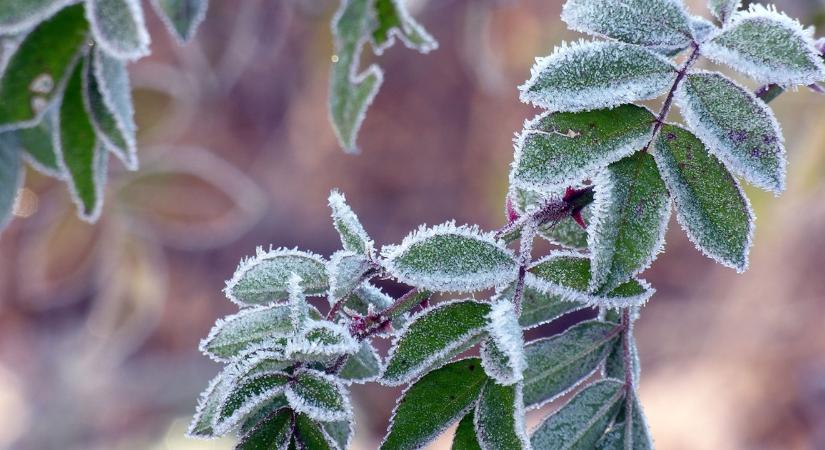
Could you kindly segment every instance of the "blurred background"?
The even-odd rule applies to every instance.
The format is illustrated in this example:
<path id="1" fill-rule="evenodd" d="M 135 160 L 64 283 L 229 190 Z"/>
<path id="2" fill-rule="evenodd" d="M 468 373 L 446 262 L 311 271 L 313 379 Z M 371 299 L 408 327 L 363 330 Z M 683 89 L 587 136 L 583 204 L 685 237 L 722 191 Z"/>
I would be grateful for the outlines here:
<path id="1" fill-rule="evenodd" d="M 102 220 L 94 226 L 77 221 L 65 188 L 31 172 L 14 221 L 0 239 L 0 449 L 229 449 L 233 440 L 195 441 L 183 437 L 199 393 L 220 368 L 196 350 L 216 319 L 236 310 L 219 292 L 241 258 L 253 253 L 256 245 L 295 246 L 328 255 L 340 246 L 325 202 L 330 188 L 340 187 L 378 244 L 396 243 L 421 223 L 436 224 L 452 218 L 491 229 L 502 225 L 513 134 L 538 111 L 518 102 L 516 87 L 527 78 L 534 57 L 548 55 L 561 40 L 579 39 L 560 22 L 561 0 L 408 0 L 413 15 L 440 41 L 440 49 L 426 56 L 397 45 L 376 59 L 385 69 L 385 82 L 358 137 L 363 154 L 349 157 L 339 149 L 327 119 L 326 100 L 331 48 L 329 21 L 338 3 L 332 0 L 214 0 L 194 42 L 182 48 L 170 41 L 157 18 L 147 10 L 154 54 L 131 66 L 138 122 L 141 171 L 112 173 Z M 749 189 L 758 220 L 750 271 L 740 276 L 701 256 L 673 220 L 667 238 L 667 250 L 644 276 L 659 290 L 636 323 L 642 363 L 641 396 L 659 449 L 825 449 L 825 126 L 825 97 L 802 91 L 787 93 L 772 103 L 784 128 L 790 160 L 789 189 L 780 199 Z M 373 385 L 354 388 L 358 425 L 355 448 L 374 449 L 380 440 L 398 390 Z M 776 6 L 807 24 L 825 23 L 825 1 L 779 0 Z M 702 1 L 688 0 L 692 12 L 708 16 Z M 572 318 L 544 329 L 549 334 L 570 325 Z M 449 448 L 451 431 L 430 448 Z M 534 423 L 556 404 L 528 416 Z"/>

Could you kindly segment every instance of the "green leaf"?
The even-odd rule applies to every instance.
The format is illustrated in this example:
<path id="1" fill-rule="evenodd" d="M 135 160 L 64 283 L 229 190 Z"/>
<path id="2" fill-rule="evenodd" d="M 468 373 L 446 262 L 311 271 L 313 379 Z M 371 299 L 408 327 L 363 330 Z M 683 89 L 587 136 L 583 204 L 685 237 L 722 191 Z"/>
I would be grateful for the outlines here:
<path id="1" fill-rule="evenodd" d="M 54 112 L 56 108 L 52 108 L 41 120 L 37 125 L 29 128 L 22 128 L 3 133 L 4 139 L 7 139 L 19 148 L 23 156 L 33 168 L 45 175 L 55 178 L 62 178 L 63 174 L 55 152 L 53 134 L 54 123 L 56 119 Z"/>
<path id="2" fill-rule="evenodd" d="M 710 152 L 719 158 L 729 170 L 740 175 L 756 186 L 777 194 L 784 190 L 786 173 L 786 160 L 782 134 L 778 123 L 769 107 L 748 90 L 718 73 L 695 73 L 688 75 L 674 98 L 690 130 L 696 134 Z"/>
<path id="3" fill-rule="evenodd" d="M 233 429 L 265 402 L 271 399 L 283 394 L 289 380 L 289 374 L 281 372 L 259 374 L 252 377 L 242 377 L 234 378 L 233 383 L 238 383 L 228 389 L 214 418 L 213 427 L 217 435 L 223 434 Z"/>
<path id="4" fill-rule="evenodd" d="M 15 140 L 15 136 L 9 136 L 7 132 L 0 135 L 0 232 L 8 224 L 12 217 L 18 190 L 22 187 L 24 176 L 21 154 L 18 150 Z"/>
<path id="5" fill-rule="evenodd" d="M 376 380 L 380 377 L 382 370 L 382 365 L 380 357 L 375 349 L 369 342 L 365 340 L 360 345 L 359 351 L 347 359 L 346 363 L 342 366 L 337 375 L 346 382 L 363 383 Z"/>
<path id="6" fill-rule="evenodd" d="M 77 64 L 67 84 L 62 102 L 60 106 L 58 124 L 55 134 L 56 141 L 55 146 L 59 162 L 68 176 L 67 182 L 74 201 L 78 208 L 78 217 L 89 222 L 95 222 L 101 212 L 103 201 L 103 190 L 106 174 L 107 152 L 98 144 L 90 118 L 86 109 L 83 91 L 83 74 L 88 60 L 85 58 Z"/>
<path id="7" fill-rule="evenodd" d="M 631 102 L 658 97 L 672 85 L 676 78 L 676 66 L 664 56 L 642 47 L 617 42 L 595 41 L 566 44 L 556 48 L 552 55 L 538 60 L 531 70 L 532 77 L 520 88 L 520 100 L 553 111 L 579 111 L 613 107 Z"/>
<path id="8" fill-rule="evenodd" d="M 34 125 L 38 121 L 49 105 L 62 90 L 63 84 L 70 74 L 78 55 L 84 48 L 87 37 L 88 25 L 83 15 L 83 5 L 74 5 L 66 8 L 40 24 L 25 37 L 9 61 L 0 81 L 0 96 L 3 100 L 0 104 L 0 130 Z"/>
<path id="9" fill-rule="evenodd" d="M 142 7 L 138 0 L 86 0 L 86 11 L 96 43 L 107 53 L 113 57 L 124 60 L 134 60 L 149 54 L 150 38 L 145 26 Z"/>
<path id="10" fill-rule="evenodd" d="M 607 379 L 593 383 L 578 393 L 557 411 L 542 422 L 531 437 L 532 446 L 537 449 L 567 449 L 588 450 L 593 449 L 619 410 L 623 405 L 622 400 L 625 393 L 625 386 L 617 380 Z"/>
<path id="11" fill-rule="evenodd" d="M 218 361 L 227 361 L 274 337 L 285 337 L 295 334 L 290 316 L 290 308 L 286 305 L 273 305 L 265 307 L 255 307 L 247 309 L 218 321 L 209 333 L 208 337 L 201 341 L 200 350 Z"/>
<path id="12" fill-rule="evenodd" d="M 605 376 L 612 378 L 625 379 L 626 375 L 624 356 L 624 340 L 627 339 L 630 347 L 630 353 L 633 379 L 638 381 L 640 373 L 640 362 L 634 334 L 631 332 L 629 336 L 624 335 L 628 333 L 625 330 L 620 338 L 615 341 L 605 361 Z"/>
<path id="13" fill-rule="evenodd" d="M 295 418 L 295 440 L 299 443 L 299 447 L 306 450 L 333 450 L 337 449 L 337 445 L 333 438 L 328 435 L 322 426 L 310 417 L 304 414 L 298 414 Z"/>
<path id="14" fill-rule="evenodd" d="M 594 320 L 580 323 L 559 335 L 530 342 L 525 347 L 527 367 L 524 373 L 524 404 L 529 408 L 537 408 L 563 395 L 583 381 L 598 368 L 620 336 L 618 325 Z"/>
<path id="15" fill-rule="evenodd" d="M 371 312 L 382 311 L 391 305 L 394 301 L 394 299 L 373 285 L 366 281 L 354 291 L 348 298 L 343 306 L 343 310 L 348 314 L 356 314 L 365 316 Z M 422 294 L 413 298 L 408 309 L 400 308 L 401 313 L 396 313 L 391 323 L 395 329 L 399 329 L 408 321 L 408 316 L 405 312 L 414 306 L 416 306 L 425 298 L 429 297 L 430 293 L 426 293 L 426 295 Z"/>
<path id="16" fill-rule="evenodd" d="M 281 249 L 265 251 L 259 247 L 255 256 L 242 261 L 238 267 L 232 279 L 228 281 L 224 292 L 231 301 L 241 306 L 246 306 L 284 300 L 288 297 L 288 282 L 290 277 L 293 273 L 301 277 L 301 285 L 306 295 L 322 295 L 327 293 L 328 285 L 328 278 L 326 272 L 326 263 L 322 257 L 306 252 L 295 250 Z"/>
<path id="17" fill-rule="evenodd" d="M 375 52 L 380 55 L 387 48 L 394 44 L 394 36 L 398 36 L 407 47 L 425 53 L 438 48 L 438 43 L 427 33 L 425 29 L 412 18 L 404 5 L 404 0 L 375 0 L 374 7 L 376 22 L 375 28 L 372 33 L 372 41 Z"/>
<path id="18" fill-rule="evenodd" d="M 729 25 L 702 46 L 702 53 L 711 59 L 728 65 L 750 76 L 758 82 L 766 84 L 775 83 L 783 86 L 812 84 L 825 78 L 825 66 L 814 42 L 812 29 L 806 29 L 796 20 L 776 11 L 775 7 L 765 7 L 754 3 L 748 11 L 737 13 Z"/>
<path id="19" fill-rule="evenodd" d="M 477 438 L 474 423 L 474 419 L 475 411 L 473 411 L 464 416 L 464 418 L 460 421 L 455 433 L 452 444 L 451 450 L 482 450 Z"/>
<path id="20" fill-rule="evenodd" d="M 85 88 L 92 120 L 98 136 L 105 144 L 124 164 L 129 170 L 136 170 L 138 166 L 136 136 L 136 130 L 129 78 L 125 63 L 109 56 L 96 48 L 92 53 L 91 58 L 92 63 L 87 75 Z"/>
<path id="21" fill-rule="evenodd" d="M 530 449 L 530 444 L 525 427 L 521 388 L 520 384 L 502 386 L 490 379 L 484 386 L 480 395 L 475 412 L 475 425 L 476 435 L 482 447 L 488 450 L 505 450 Z"/>
<path id="22" fill-rule="evenodd" d="M 483 233 L 475 227 L 462 226 L 457 228 L 454 223 L 450 222 L 429 228 L 422 227 L 409 235 L 398 246 L 386 246 L 382 249 L 383 263 L 388 273 L 401 282 L 432 291 L 447 292 L 472 292 L 503 285 L 514 280 L 517 274 L 517 264 L 513 252 L 504 246 L 503 242 L 494 238 L 491 234 Z"/>
<path id="23" fill-rule="evenodd" d="M 329 100 L 330 112 L 334 130 L 342 147 L 349 153 L 357 153 L 356 137 L 369 106 L 383 81 L 383 73 L 377 65 L 371 65 L 362 72 L 359 68 L 360 63 L 359 56 L 364 40 L 371 32 L 370 8 L 374 0 L 349 0 L 342 3 L 333 20 L 334 47 L 337 60 L 333 59 L 330 81 L 330 96 Z"/>
<path id="24" fill-rule="evenodd" d="M 320 424 L 323 429 L 336 445 L 339 450 L 348 450 L 351 438 L 354 433 L 353 427 L 354 423 L 351 419 L 346 421 L 328 422 L 324 422 Z"/>
<path id="25" fill-rule="evenodd" d="M 248 415 L 238 429 L 238 435 L 242 436 L 248 434 L 265 420 L 279 410 L 289 405 L 284 395 L 278 395 L 262 403 L 252 412 Z"/>
<path id="26" fill-rule="evenodd" d="M 487 380 L 478 358 L 468 358 L 448 364 L 427 374 L 406 390 L 393 411 L 393 416 L 388 434 L 381 446 L 381 450 L 404 450 L 422 447 L 470 411 L 475 404 L 482 387 Z"/>
<path id="27" fill-rule="evenodd" d="M 286 348 L 286 357 L 301 361 L 326 361 L 345 354 L 355 354 L 359 349 L 358 343 L 350 334 L 345 326 L 340 324 L 323 320 L 321 321 L 310 321 L 302 335 L 290 341 Z"/>
<path id="28" fill-rule="evenodd" d="M 152 0 L 151 4 L 170 32 L 181 43 L 188 42 L 194 35 L 198 27 L 205 17 L 208 7 L 208 0 Z"/>
<path id="29" fill-rule="evenodd" d="M 310 369 L 299 369 L 294 375 L 285 392 L 287 398 L 292 408 L 299 412 L 306 414 L 315 420 L 324 421 L 337 421 L 349 419 L 352 415 L 352 411 L 348 394 L 344 387 L 337 378 L 319 371 Z"/>
<path id="30" fill-rule="evenodd" d="M 612 291 L 649 266 L 663 246 L 671 207 L 668 192 L 661 178 L 653 158 L 649 153 L 639 152 L 611 165 L 594 179 L 595 189 L 594 218 L 588 229 L 590 246 L 592 254 L 590 291 L 602 293 Z"/>
<path id="31" fill-rule="evenodd" d="M 740 6 L 742 0 L 708 0 L 708 6 L 713 16 L 717 18 L 723 24 L 728 22 L 729 20 Z"/>
<path id="32" fill-rule="evenodd" d="M 490 305 L 470 300 L 444 302 L 428 309 L 411 320 L 394 341 L 388 357 L 382 380 L 388 385 L 397 385 L 408 383 L 438 362 L 455 355 L 469 343 L 476 341 L 484 332 L 484 328 L 487 323 L 486 315 L 490 312 Z"/>
<path id="33" fill-rule="evenodd" d="M 561 18 L 571 29 L 599 37 L 609 37 L 627 43 L 645 46 L 667 53 L 682 50 L 691 43 L 691 32 L 687 14 L 681 1 L 667 0 L 568 0 L 563 7 Z"/>
<path id="34" fill-rule="evenodd" d="M 705 255 L 726 266 L 741 272 L 747 268 L 749 251 L 754 229 L 754 215 L 746 198 L 737 181 L 717 158 L 709 154 L 702 142 L 686 129 L 671 125 L 665 125 L 655 143 L 653 156 L 676 205 L 677 218 L 691 240 Z"/>
<path id="35" fill-rule="evenodd" d="M 281 450 L 286 449 L 292 436 L 292 419 L 293 415 L 292 411 L 286 408 L 281 408 L 273 413 L 267 418 L 261 422 L 253 429 L 243 436 L 236 448 L 238 450 Z"/>
<path id="36" fill-rule="evenodd" d="M 525 280 L 526 292 L 533 290 L 544 296 L 549 297 L 551 302 L 544 302 L 547 316 L 561 310 L 562 313 L 581 308 L 587 305 L 603 307 L 624 307 L 643 304 L 656 292 L 644 281 L 633 278 L 621 284 L 605 294 L 593 294 L 588 292 L 591 279 L 591 260 L 584 255 L 571 252 L 551 252 L 549 255 L 535 262 L 530 268 Z M 557 306 L 560 301 L 568 304 L 567 309 L 562 306 Z"/>
<path id="37" fill-rule="evenodd" d="M 355 289 L 364 283 L 374 272 L 374 265 L 364 254 L 351 252 L 346 250 L 341 250 L 334 253 L 331 257 L 327 267 L 328 276 L 330 288 L 329 287 L 328 299 L 331 305 L 353 293 Z"/>
<path id="38" fill-rule="evenodd" d="M 647 422 L 637 396 L 634 395 L 632 408 L 631 419 L 628 426 L 628 421 L 613 424 L 608 432 L 600 439 L 595 448 L 598 450 L 650 450 L 654 448 Z"/>
<path id="39" fill-rule="evenodd" d="M 356 253 L 367 255 L 372 254 L 374 246 L 373 242 L 364 229 L 358 218 L 346 202 L 344 195 L 334 189 L 330 194 L 328 202 L 332 212 L 333 225 L 338 232 L 344 249 Z"/>
<path id="40" fill-rule="evenodd" d="M 617 108 L 576 113 L 558 113 L 539 116 L 526 124 L 525 129 L 518 137 L 516 142 L 515 161 L 511 175 L 511 183 L 517 187 L 550 193 L 578 183 L 609 164 L 643 148 L 650 138 L 654 116 L 647 108 L 632 105 L 622 105 Z"/>
<path id="41" fill-rule="evenodd" d="M 488 323 L 486 328 L 489 337 L 481 346 L 480 351 L 481 361 L 486 373 L 497 383 L 503 385 L 511 385 L 522 381 L 526 363 L 524 352 L 524 341 L 522 328 L 518 322 L 514 303 L 508 299 L 499 298 L 492 302 L 491 312 L 487 315 Z"/>
<path id="42" fill-rule="evenodd" d="M 220 410 L 222 401 L 229 386 L 229 377 L 225 376 L 225 371 L 220 374 L 211 380 L 207 388 L 200 395 L 196 412 L 190 424 L 186 436 L 206 438 L 217 436 L 213 428 L 213 424 Z"/>
<path id="43" fill-rule="evenodd" d="M 9 35 L 23 32 L 53 15 L 58 11 L 76 0 L 6 0 L 0 3 L 0 35 Z"/>

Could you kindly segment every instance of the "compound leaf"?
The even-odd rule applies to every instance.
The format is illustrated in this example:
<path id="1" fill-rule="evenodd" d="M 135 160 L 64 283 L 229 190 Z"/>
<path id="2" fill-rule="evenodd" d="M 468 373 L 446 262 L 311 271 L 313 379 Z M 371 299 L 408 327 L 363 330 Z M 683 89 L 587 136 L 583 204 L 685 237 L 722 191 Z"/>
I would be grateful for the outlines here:
<path id="1" fill-rule="evenodd" d="M 592 253 L 590 291 L 600 293 L 610 292 L 649 266 L 663 246 L 671 207 L 668 192 L 651 155 L 645 152 L 639 152 L 622 160 L 612 164 L 595 178 L 594 219 L 588 228 L 590 249 Z"/>
<path id="2" fill-rule="evenodd" d="M 486 316 L 491 312 L 490 305 L 470 300 L 461 300 L 442 303 L 426 310 L 413 318 L 398 335 L 394 342 L 387 359 L 382 381 L 390 385 L 398 385 L 410 382 L 431 366 L 461 351 L 469 343 L 480 337 L 484 332 L 488 321 Z"/>
<path id="3" fill-rule="evenodd" d="M 381 450 L 404 450 L 412 448 L 421 448 L 444 430 L 469 412 L 476 402 L 483 386 L 488 379 L 485 375 L 477 358 L 468 358 L 448 364 L 427 374 L 406 390 L 395 407 L 388 434 L 381 446 Z"/>
<path id="4" fill-rule="evenodd" d="M 475 411 L 475 429 L 478 440 L 482 448 L 489 450 L 506 450 L 529 449 L 530 443 L 525 428 L 521 386 L 520 384 L 504 386 L 489 380 L 482 389 Z"/>
<path id="5" fill-rule="evenodd" d="M 400 245 L 383 247 L 382 254 L 386 260 L 382 262 L 389 273 L 402 282 L 424 289 L 443 292 L 458 291 L 468 292 L 481 290 L 506 284 L 516 278 L 517 265 L 513 252 L 505 247 L 504 243 L 494 238 L 491 234 L 483 233 L 476 227 L 461 226 L 457 227 L 451 222 L 429 228 L 422 227 L 406 237 Z"/>
<path id="6" fill-rule="evenodd" d="M 327 293 L 328 287 L 328 279 L 326 271 L 326 263 L 322 257 L 306 252 L 296 250 L 282 249 L 265 251 L 258 246 L 255 256 L 242 260 L 232 278 L 227 282 L 224 292 L 231 301 L 241 306 L 246 306 L 284 300 L 288 297 L 288 282 L 291 274 L 296 274 L 301 280 L 301 286 L 306 295 L 322 295 Z"/>
<path id="7" fill-rule="evenodd" d="M 655 118 L 648 109 L 634 105 L 623 105 L 615 108 L 575 113 L 542 114 L 526 124 L 516 141 L 515 160 L 510 177 L 511 183 L 517 187 L 544 192 L 555 192 L 568 186 L 575 185 L 601 168 L 644 147 L 649 140 Z"/>
<path id="8" fill-rule="evenodd" d="M 820 55 L 814 44 L 812 29 L 806 29 L 797 21 L 775 10 L 754 3 L 749 10 L 735 14 L 730 24 L 702 46 L 703 54 L 714 60 L 728 65 L 748 75 L 760 83 L 776 83 L 784 86 L 812 84 L 825 78 L 825 66 Z"/>
<path id="9" fill-rule="evenodd" d="M 113 57 L 124 60 L 134 60 L 149 54 L 150 38 L 144 22 L 143 10 L 138 0 L 86 0 L 86 15 L 91 27 L 96 43 L 106 52 Z"/>
<path id="10" fill-rule="evenodd" d="M 171 34 L 181 43 L 188 42 L 194 35 L 198 27 L 205 17 L 208 7 L 208 0 L 152 0 L 151 4 L 158 15 L 162 20 Z"/>
<path id="11" fill-rule="evenodd" d="M 728 168 L 756 186 L 777 194 L 784 190 L 786 171 L 786 160 L 782 134 L 778 122 L 766 104 L 746 89 L 718 73 L 695 73 L 689 75 L 676 93 L 675 100 L 688 126 L 701 140 L 709 151 L 719 158 Z"/>
<path id="12" fill-rule="evenodd" d="M 296 371 L 286 389 L 285 394 L 290 406 L 297 411 L 305 414 L 315 420 L 324 421 L 337 421 L 350 419 L 352 412 L 349 395 L 339 380 L 335 377 L 316 370 L 308 369 L 301 369 Z"/>
<path id="13" fill-rule="evenodd" d="M 667 58 L 642 47 L 616 42 L 595 41 L 570 44 L 557 47 L 551 56 L 538 59 L 531 71 L 532 76 L 524 85 L 520 86 L 521 100 L 552 111 L 579 111 L 613 107 L 630 102 L 654 98 L 660 95 L 670 87 L 676 78 L 675 65 Z"/>

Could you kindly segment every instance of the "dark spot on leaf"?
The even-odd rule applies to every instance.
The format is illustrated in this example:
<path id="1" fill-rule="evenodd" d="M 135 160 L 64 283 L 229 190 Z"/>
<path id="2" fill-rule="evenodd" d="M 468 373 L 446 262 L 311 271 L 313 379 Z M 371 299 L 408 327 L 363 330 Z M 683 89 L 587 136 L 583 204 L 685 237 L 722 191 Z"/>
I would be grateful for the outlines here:
<path id="1" fill-rule="evenodd" d="M 764 135 L 763 136 L 763 142 L 766 144 L 771 144 L 775 142 L 776 142 L 777 139 L 776 136 L 768 134 Z"/>
<path id="2" fill-rule="evenodd" d="M 451 395 L 450 394 L 449 399 L 452 401 L 456 400 L 456 396 L 455 395 Z"/>
<path id="3" fill-rule="evenodd" d="M 589 127 L 590 129 L 594 129 L 598 126 L 594 123 L 589 123 Z"/>
<path id="4" fill-rule="evenodd" d="M 669 133 L 671 132 L 667 133 L 666 138 L 668 141 L 672 141 L 676 139 L 676 135 L 673 133 Z"/>
<path id="5" fill-rule="evenodd" d="M 758 158 L 761 157 L 762 154 L 759 148 L 755 147 L 753 148 L 752 148 L 750 153 L 752 157 Z"/>
<path id="6" fill-rule="evenodd" d="M 475 366 L 476 365 L 472 364 L 468 366 L 469 371 L 473 371 L 475 370 Z"/>
<path id="7" fill-rule="evenodd" d="M 747 131 L 743 130 L 732 130 L 729 134 L 729 138 L 735 143 L 740 143 L 744 141 L 748 138 L 748 134 Z"/>

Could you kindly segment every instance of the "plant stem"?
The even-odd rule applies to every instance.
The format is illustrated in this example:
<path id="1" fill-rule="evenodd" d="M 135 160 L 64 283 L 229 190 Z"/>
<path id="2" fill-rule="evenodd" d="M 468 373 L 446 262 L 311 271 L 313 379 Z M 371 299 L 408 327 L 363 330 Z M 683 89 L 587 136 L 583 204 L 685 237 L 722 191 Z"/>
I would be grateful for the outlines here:
<path id="1" fill-rule="evenodd" d="M 326 319 L 329 320 L 333 320 L 338 312 L 339 312 L 349 297 L 361 284 L 378 274 L 378 269 L 375 267 L 370 269 L 361 276 L 357 282 L 353 283 L 353 287 L 348 290 L 347 292 L 334 302 L 327 314 Z"/>
<path id="2" fill-rule="evenodd" d="M 658 115 L 652 131 L 650 140 L 646 146 L 641 151 L 647 151 L 652 144 L 664 124 L 672 106 L 673 101 L 676 92 L 689 71 L 700 55 L 698 43 L 694 42 L 691 45 L 693 50 L 686 61 L 677 72 L 677 76 L 672 85 Z"/>
<path id="3" fill-rule="evenodd" d="M 630 340 L 632 331 L 632 326 L 630 314 L 630 308 L 623 308 L 621 320 L 624 330 L 622 337 L 623 362 L 625 373 L 625 418 L 625 442 L 630 442 L 627 437 L 631 436 L 633 426 L 632 421 L 633 406 L 635 393 L 635 385 L 633 363 L 634 365 Z"/>

